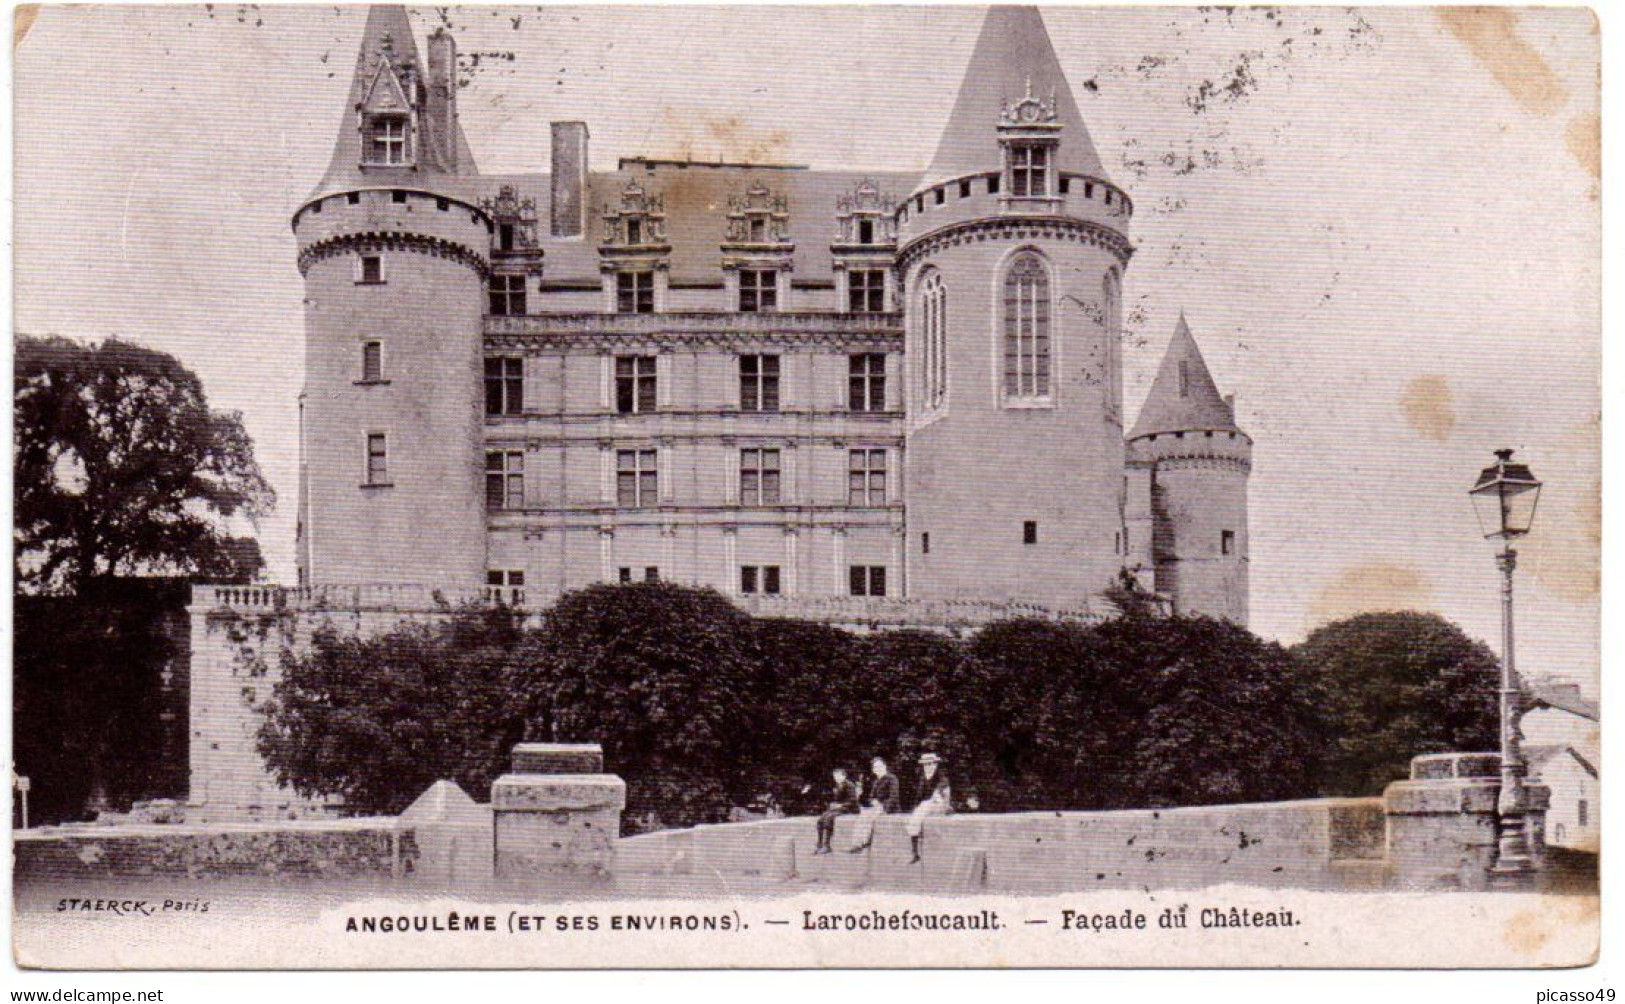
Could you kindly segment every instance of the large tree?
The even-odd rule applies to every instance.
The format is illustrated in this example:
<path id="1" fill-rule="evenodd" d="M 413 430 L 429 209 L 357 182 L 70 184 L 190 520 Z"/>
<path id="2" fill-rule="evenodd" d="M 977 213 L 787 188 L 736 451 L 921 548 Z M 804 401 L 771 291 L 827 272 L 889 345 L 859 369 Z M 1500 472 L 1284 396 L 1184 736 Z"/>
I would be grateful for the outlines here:
<path id="1" fill-rule="evenodd" d="M 19 337 L 16 342 L 14 419 L 15 555 L 18 585 L 32 591 L 82 592 L 91 581 L 123 575 L 184 574 L 237 580 L 258 569 L 257 545 L 229 533 L 233 516 L 254 520 L 274 505 L 274 494 L 255 461 L 252 443 L 238 414 L 211 410 L 199 378 L 172 356 L 114 338 L 93 345 L 55 337 Z"/>
<path id="2" fill-rule="evenodd" d="M 1410 758 L 1421 753 L 1495 749 L 1497 721 L 1498 659 L 1484 644 L 1469 637 L 1457 626 L 1435 614 L 1415 612 L 1365 613 L 1320 627 L 1292 651 L 1302 674 L 1318 682 L 1323 697 L 1323 750 L 1318 786 L 1321 795 L 1378 795 L 1387 783 L 1407 777 Z"/>

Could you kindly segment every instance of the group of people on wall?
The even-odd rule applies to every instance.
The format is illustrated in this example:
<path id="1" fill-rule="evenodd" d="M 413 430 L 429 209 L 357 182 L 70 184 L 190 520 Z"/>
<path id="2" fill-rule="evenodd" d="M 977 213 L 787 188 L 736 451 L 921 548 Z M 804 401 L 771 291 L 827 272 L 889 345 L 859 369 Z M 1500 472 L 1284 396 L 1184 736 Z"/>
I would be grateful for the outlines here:
<path id="1" fill-rule="evenodd" d="M 832 768 L 831 798 L 817 820 L 817 855 L 831 854 L 836 820 L 843 815 L 857 815 L 864 818 L 854 833 L 854 844 L 847 850 L 853 854 L 867 851 L 872 844 L 874 832 L 873 818 L 880 815 L 894 815 L 903 812 L 901 785 L 883 757 L 876 756 L 871 761 L 869 778 L 861 782 L 850 778 L 844 766 Z M 920 863 L 925 820 L 933 816 L 950 814 L 953 810 L 952 787 L 941 757 L 932 751 L 919 757 L 920 773 L 917 802 L 909 814 L 905 829 L 910 837 L 911 863 Z"/>

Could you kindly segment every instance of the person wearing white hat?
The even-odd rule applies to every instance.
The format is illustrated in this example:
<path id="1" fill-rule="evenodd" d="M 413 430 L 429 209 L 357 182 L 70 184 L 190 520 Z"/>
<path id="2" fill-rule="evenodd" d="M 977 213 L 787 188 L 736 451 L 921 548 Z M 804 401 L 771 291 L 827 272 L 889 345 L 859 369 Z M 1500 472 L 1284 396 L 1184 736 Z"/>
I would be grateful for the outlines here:
<path id="1" fill-rule="evenodd" d="M 912 812 L 906 826 L 911 841 L 912 863 L 920 863 L 924 820 L 931 816 L 948 814 L 952 812 L 952 796 L 951 785 L 946 771 L 941 768 L 942 759 L 935 752 L 927 752 L 919 758 L 922 774 L 919 789 L 923 796 Z"/>

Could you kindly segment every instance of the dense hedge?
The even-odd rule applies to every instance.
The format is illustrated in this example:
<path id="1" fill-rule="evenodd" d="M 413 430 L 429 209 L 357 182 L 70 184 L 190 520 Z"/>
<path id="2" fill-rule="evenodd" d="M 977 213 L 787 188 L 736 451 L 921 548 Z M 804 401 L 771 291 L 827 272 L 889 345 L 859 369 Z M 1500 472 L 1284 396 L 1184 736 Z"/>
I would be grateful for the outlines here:
<path id="1" fill-rule="evenodd" d="M 464 611 L 437 625 L 414 625 L 367 639 L 320 633 L 308 654 L 286 654 L 260 743 L 278 778 L 308 795 L 340 796 L 354 812 L 399 812 L 436 779 L 450 777 L 481 798 L 520 740 L 600 742 L 610 769 L 628 780 L 628 829 L 720 820 L 734 807 L 769 793 L 790 811 L 807 811 L 823 800 L 831 766 L 861 772 L 874 754 L 900 765 L 907 793 L 917 755 L 929 748 L 946 758 L 959 801 L 990 811 L 1182 805 L 1308 797 L 1318 793 L 1340 733 L 1320 677 L 1280 647 L 1226 621 L 1134 611 L 1095 626 L 1018 619 L 992 624 L 965 641 L 919 630 L 857 635 L 813 622 L 749 617 L 716 592 L 658 583 L 595 586 L 565 596 L 530 629 L 503 610 Z"/>

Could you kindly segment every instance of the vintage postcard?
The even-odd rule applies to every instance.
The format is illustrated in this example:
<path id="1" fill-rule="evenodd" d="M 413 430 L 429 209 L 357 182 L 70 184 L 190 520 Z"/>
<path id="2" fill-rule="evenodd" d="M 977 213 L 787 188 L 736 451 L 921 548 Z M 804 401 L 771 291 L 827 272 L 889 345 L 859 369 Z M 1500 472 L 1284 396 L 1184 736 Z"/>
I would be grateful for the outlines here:
<path id="1" fill-rule="evenodd" d="M 211 6 L 22 6 L 15 10 L 13 954 L 26 968 L 1207 967 L 1574 967 L 1596 959 L 1599 930 L 1600 177 L 1599 24 L 1586 8 L 831 6 Z"/>

